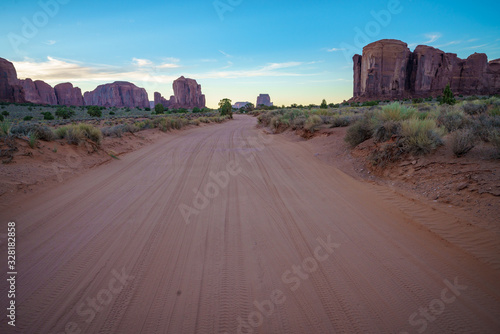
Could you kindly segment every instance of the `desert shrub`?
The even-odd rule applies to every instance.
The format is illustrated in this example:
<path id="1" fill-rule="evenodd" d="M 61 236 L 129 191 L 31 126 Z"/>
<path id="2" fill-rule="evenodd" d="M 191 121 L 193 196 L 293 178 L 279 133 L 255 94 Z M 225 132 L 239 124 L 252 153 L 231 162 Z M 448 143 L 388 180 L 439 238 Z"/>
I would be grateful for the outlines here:
<path id="1" fill-rule="evenodd" d="M 19 124 L 11 128 L 11 133 L 17 136 L 23 136 L 30 137 L 30 134 L 37 137 L 37 139 L 45 141 L 50 141 L 54 140 L 54 134 L 51 129 L 46 126 L 35 124 Z"/>
<path id="2" fill-rule="evenodd" d="M 480 116 L 474 118 L 472 121 L 471 127 L 475 135 L 485 142 L 489 141 L 492 132 L 493 132 L 500 128 L 500 116 L 490 116 L 485 114 L 481 114 Z"/>
<path id="3" fill-rule="evenodd" d="M 437 119 L 438 124 L 445 127 L 448 132 L 452 132 L 461 129 L 465 128 L 469 123 L 469 121 L 462 111 L 455 108 L 446 108 L 441 110 L 441 112 Z"/>
<path id="4" fill-rule="evenodd" d="M 380 102 L 378 101 L 368 101 L 364 102 L 360 105 L 364 107 L 365 106 L 375 106 L 379 105 Z"/>
<path id="5" fill-rule="evenodd" d="M 484 113 L 487 109 L 487 107 L 485 104 L 479 103 L 474 103 L 466 102 L 468 103 L 464 103 L 462 107 L 464 112 L 469 115 L 475 115 Z"/>
<path id="6" fill-rule="evenodd" d="M 373 133 L 372 125 L 368 117 L 363 117 L 357 121 L 347 129 L 346 135 L 344 139 L 346 143 L 348 143 L 351 148 L 353 148 L 372 137 Z"/>
<path id="7" fill-rule="evenodd" d="M 443 144 L 437 125 L 435 120 L 429 119 L 421 120 L 415 118 L 406 120 L 401 123 L 401 136 L 400 141 L 405 152 L 413 154 L 426 154 L 437 148 L 439 146 Z"/>
<path id="8" fill-rule="evenodd" d="M 424 99 L 422 98 L 413 98 L 412 101 L 412 103 L 416 104 L 423 103 L 424 101 Z"/>
<path id="9" fill-rule="evenodd" d="M 37 144 L 37 142 L 38 138 L 36 132 L 29 132 L 28 137 L 28 142 L 30 147 L 34 149 Z"/>
<path id="10" fill-rule="evenodd" d="M 101 108 L 100 108 L 97 106 L 89 106 L 87 109 L 87 113 L 92 117 L 101 117 L 102 115 L 102 113 Z"/>
<path id="11" fill-rule="evenodd" d="M 60 107 L 56 110 L 55 115 L 59 118 L 68 119 L 75 115 L 75 111 L 67 107 Z"/>
<path id="12" fill-rule="evenodd" d="M 401 123 L 396 121 L 390 120 L 389 120 L 382 123 L 380 123 L 375 127 L 374 134 L 374 138 L 376 142 L 385 142 L 392 138 L 394 136 L 400 135 L 399 134 L 401 130 Z"/>
<path id="13" fill-rule="evenodd" d="M 357 119 L 357 117 L 353 115 L 336 115 L 334 116 L 333 116 L 329 123 L 330 125 L 331 123 L 331 128 L 338 127 L 345 127 L 350 125 L 353 121 Z"/>
<path id="14" fill-rule="evenodd" d="M 69 125 L 57 128 L 55 131 L 56 137 L 63 139 L 67 139 L 68 143 L 78 145 L 87 140 L 87 139 L 99 145 L 101 143 L 103 135 L 100 129 L 88 124 L 82 123 L 74 125 Z"/>
<path id="15" fill-rule="evenodd" d="M 10 134 L 11 124 L 7 121 L 4 121 L 0 122 L 0 135 L 2 136 L 6 136 Z"/>
<path id="16" fill-rule="evenodd" d="M 418 112 L 415 108 L 408 106 L 403 105 L 398 102 L 394 102 L 394 103 L 383 106 L 381 111 L 377 111 L 374 116 L 377 120 L 381 122 L 390 121 L 399 121 L 408 119 L 414 116 Z"/>
<path id="17" fill-rule="evenodd" d="M 499 158 L 500 158 L 500 130 L 496 130 L 492 132 L 490 137 L 490 141 L 493 145 L 496 150 L 496 157 Z"/>
<path id="18" fill-rule="evenodd" d="M 41 112 L 41 113 L 43 116 L 44 120 L 54 120 L 54 115 L 50 112 Z"/>
<path id="19" fill-rule="evenodd" d="M 391 143 L 386 143 L 377 148 L 370 154 L 369 159 L 374 166 L 384 166 L 389 163 L 397 161 L 404 152 L 398 142 L 389 142 Z"/>
<path id="20" fill-rule="evenodd" d="M 120 124 L 115 126 L 104 128 L 101 131 L 103 136 L 110 137 L 120 137 L 126 132 L 134 133 L 139 131 L 141 129 L 135 124 L 131 124 L 125 123 L 127 124 Z"/>
<path id="21" fill-rule="evenodd" d="M 493 117 L 496 116 L 500 116 L 500 106 L 494 106 L 489 112 L 488 114 Z"/>
<path id="22" fill-rule="evenodd" d="M 307 120 L 305 116 L 301 116 L 294 118 L 291 122 L 291 128 L 294 130 L 300 129 L 304 128 L 306 121 Z"/>
<path id="23" fill-rule="evenodd" d="M 4 116 L 2 115 L 0 115 L 0 122 L 3 122 L 4 120 Z"/>
<path id="24" fill-rule="evenodd" d="M 475 147 L 476 137 L 474 133 L 471 129 L 464 129 L 456 131 L 453 135 L 452 140 L 452 150 L 456 157 L 462 157 Z"/>
<path id="25" fill-rule="evenodd" d="M 310 132 L 312 132 L 316 131 L 317 127 L 323 123 L 323 122 L 320 116 L 316 115 L 312 115 L 308 117 L 304 125 L 304 129 Z"/>
<path id="26" fill-rule="evenodd" d="M 29 121 L 33 119 L 33 116 L 28 116 L 30 115 L 26 116 L 23 118 L 23 121 Z"/>
<path id="27" fill-rule="evenodd" d="M 2 111 L 2 116 L 5 116 L 6 117 L 10 115 L 11 114 L 7 111 L 6 110 Z"/>

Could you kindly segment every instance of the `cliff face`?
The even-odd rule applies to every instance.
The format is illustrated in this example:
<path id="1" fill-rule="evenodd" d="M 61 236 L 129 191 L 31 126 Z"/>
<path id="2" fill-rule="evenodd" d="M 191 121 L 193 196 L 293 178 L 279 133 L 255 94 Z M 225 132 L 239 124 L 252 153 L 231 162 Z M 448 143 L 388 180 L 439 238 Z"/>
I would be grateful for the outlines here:
<path id="1" fill-rule="evenodd" d="M 188 109 L 192 109 L 196 107 L 201 109 L 206 107 L 205 95 L 202 94 L 201 87 L 196 80 L 187 78 L 182 76 L 173 82 L 173 86 L 174 96 L 170 96 L 170 100 L 165 99 L 159 92 L 155 92 L 154 99 L 155 105 L 161 103 L 164 107 L 177 109 L 182 108 Z"/>
<path id="2" fill-rule="evenodd" d="M 33 81 L 29 78 L 22 80 L 18 80 L 23 87 L 25 94 L 25 98 L 27 102 L 38 104 L 42 104 L 57 105 L 58 103 L 54 88 L 53 88 L 48 84 L 43 81 L 39 80 Z"/>
<path id="3" fill-rule="evenodd" d="M 147 92 L 144 88 L 140 88 L 129 82 L 123 82 L 119 81 L 112 83 L 98 86 L 94 91 L 84 93 L 84 100 L 86 105 L 93 105 L 109 107 L 128 107 L 133 108 L 137 107 L 144 108 L 149 107 L 149 101 Z"/>
<path id="4" fill-rule="evenodd" d="M 6 59 L 0 58 L 0 101 L 6 102 L 19 103 L 25 103 L 25 93 L 23 88 L 17 77 L 17 73 L 15 68 L 13 64 Z"/>
<path id="5" fill-rule="evenodd" d="M 491 95 L 500 93 L 500 59 L 494 60 L 488 63 L 486 54 L 473 54 L 465 60 L 458 58 L 456 54 L 447 53 L 429 46 L 418 46 L 413 53 L 408 49 L 407 44 L 397 40 L 381 40 L 368 45 L 363 48 L 363 55 L 357 55 L 353 56 L 354 68 L 354 78 L 353 99 L 358 101 L 367 100 L 437 96 L 441 94 L 448 83 L 455 94 L 472 95 Z"/>
<path id="6" fill-rule="evenodd" d="M 80 88 L 74 86 L 70 83 L 61 83 L 54 87 L 55 94 L 59 105 L 74 106 L 83 106 L 84 104 L 82 93 Z"/>

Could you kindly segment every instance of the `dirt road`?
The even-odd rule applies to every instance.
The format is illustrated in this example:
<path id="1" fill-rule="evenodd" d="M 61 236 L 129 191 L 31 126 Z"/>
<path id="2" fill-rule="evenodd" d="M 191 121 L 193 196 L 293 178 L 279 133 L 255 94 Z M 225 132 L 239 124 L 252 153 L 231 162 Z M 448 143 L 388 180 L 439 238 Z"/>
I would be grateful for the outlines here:
<path id="1" fill-rule="evenodd" d="M 393 194 L 355 180 L 321 161 L 303 147 L 279 136 L 267 135 L 255 127 L 256 119 L 238 115 L 235 120 L 223 124 L 189 130 L 163 137 L 160 141 L 64 183 L 43 194 L 19 202 L 0 213 L 3 237 L 1 246 L 3 276 L 7 271 L 6 222 L 15 221 L 17 229 L 16 327 L 9 326 L 4 315 L 0 323 L 0 333 L 384 333 L 500 333 L 500 303 L 499 236 L 495 231 L 475 230 L 442 231 L 447 237 L 439 236 L 419 222 L 426 220 L 440 226 L 466 226 L 468 222 L 421 205 L 416 206 Z M 9 286 L 3 278 L 0 293 L 4 312 Z"/>

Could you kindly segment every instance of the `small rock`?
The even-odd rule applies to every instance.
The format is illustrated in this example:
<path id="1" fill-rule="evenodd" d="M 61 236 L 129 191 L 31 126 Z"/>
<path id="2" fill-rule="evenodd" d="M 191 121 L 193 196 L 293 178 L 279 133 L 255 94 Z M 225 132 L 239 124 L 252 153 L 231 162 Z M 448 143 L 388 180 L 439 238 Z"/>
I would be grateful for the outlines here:
<path id="1" fill-rule="evenodd" d="M 468 184 L 467 183 L 463 183 L 457 186 L 457 190 L 460 191 L 467 188 L 468 186 Z"/>

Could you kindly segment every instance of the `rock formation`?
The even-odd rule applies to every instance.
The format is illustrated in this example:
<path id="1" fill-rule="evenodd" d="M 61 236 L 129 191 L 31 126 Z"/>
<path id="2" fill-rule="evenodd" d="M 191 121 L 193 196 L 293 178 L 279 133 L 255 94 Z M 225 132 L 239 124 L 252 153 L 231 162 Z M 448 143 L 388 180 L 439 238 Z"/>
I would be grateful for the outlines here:
<path id="1" fill-rule="evenodd" d="M 13 64 L 6 59 L 0 58 L 0 101 L 3 102 L 22 103 L 26 102 L 24 90 L 17 77 L 17 73 L 15 68 Z"/>
<path id="2" fill-rule="evenodd" d="M 170 100 L 165 99 L 159 92 L 155 92 L 154 95 L 154 105 L 161 104 L 166 108 L 171 108 L 175 103 L 175 97 L 173 96 L 170 97 Z"/>
<path id="3" fill-rule="evenodd" d="M 127 107 L 134 108 L 136 107 L 145 108 L 149 107 L 149 100 L 147 92 L 144 88 L 140 88 L 129 82 L 118 81 L 113 83 L 101 85 L 91 92 L 85 92 L 84 97 L 85 105 L 92 105 L 108 107 Z"/>
<path id="4" fill-rule="evenodd" d="M 239 109 L 245 107 L 246 105 L 252 103 L 250 102 L 236 102 L 233 106 L 233 108 Z"/>
<path id="5" fill-rule="evenodd" d="M 83 106 L 84 102 L 82 94 L 81 89 L 77 87 L 73 87 L 72 83 L 62 83 L 55 86 L 54 88 L 57 99 L 59 105 L 74 106 Z"/>
<path id="6" fill-rule="evenodd" d="M 396 40 L 389 40 L 385 39 L 369 44 L 363 48 L 363 55 L 357 55 L 353 57 L 354 69 L 354 101 L 361 101 L 383 99 L 394 99 L 418 97 L 440 96 L 448 83 L 455 94 L 470 95 L 490 95 L 500 93 L 500 59 L 488 61 L 486 55 L 476 53 L 470 56 L 465 60 L 458 58 L 456 54 L 447 53 L 429 46 L 420 45 L 411 53 L 406 43 Z"/>
<path id="7" fill-rule="evenodd" d="M 194 79 L 184 78 L 186 77 L 182 76 L 173 82 L 173 86 L 174 96 L 171 96 L 169 101 L 162 97 L 160 93 L 155 92 L 155 105 L 161 103 L 165 107 L 177 109 L 182 108 L 188 109 L 192 109 L 196 107 L 201 109 L 206 107 L 205 95 L 202 94 L 201 87 Z"/>
<path id="8" fill-rule="evenodd" d="M 23 80 L 19 80 L 20 84 L 22 85 L 25 93 L 25 97 L 26 101 L 31 103 L 40 104 L 57 105 L 58 103 L 57 98 L 55 94 L 55 90 L 48 84 L 43 81 L 39 80 L 33 81 L 29 78 Z"/>
<path id="9" fill-rule="evenodd" d="M 273 106 L 273 102 L 272 104 L 271 99 L 269 95 L 270 94 L 260 94 L 257 99 L 256 107 L 257 106 L 262 105 L 269 106 Z"/>

